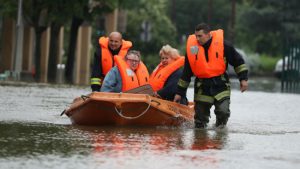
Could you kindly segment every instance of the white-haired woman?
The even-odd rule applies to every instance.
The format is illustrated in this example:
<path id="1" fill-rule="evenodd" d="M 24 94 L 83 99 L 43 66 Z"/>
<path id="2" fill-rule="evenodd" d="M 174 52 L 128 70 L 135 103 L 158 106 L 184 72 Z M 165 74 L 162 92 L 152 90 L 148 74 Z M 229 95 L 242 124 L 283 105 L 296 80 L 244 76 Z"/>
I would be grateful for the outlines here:
<path id="1" fill-rule="evenodd" d="M 184 57 L 180 56 L 178 50 L 174 48 L 169 45 L 164 45 L 161 49 L 159 53 L 161 61 L 157 67 L 155 69 L 150 76 L 150 84 L 152 87 L 154 91 L 156 96 L 167 100 L 173 101 L 175 94 L 176 94 L 177 86 L 178 81 L 181 76 L 183 70 L 182 70 L 184 63 Z M 182 104 L 187 104 L 187 100 L 185 96 L 181 101 Z"/>

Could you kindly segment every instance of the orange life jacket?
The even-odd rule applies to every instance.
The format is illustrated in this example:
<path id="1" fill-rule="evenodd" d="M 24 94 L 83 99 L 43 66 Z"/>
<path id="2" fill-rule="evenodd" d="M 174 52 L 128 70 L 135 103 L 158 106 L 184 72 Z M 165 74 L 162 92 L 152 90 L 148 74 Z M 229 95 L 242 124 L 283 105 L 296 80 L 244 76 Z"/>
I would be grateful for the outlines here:
<path id="1" fill-rule="evenodd" d="M 119 71 L 121 75 L 122 81 L 122 92 L 142 86 L 142 85 L 149 84 L 149 74 L 147 69 L 143 62 L 140 62 L 138 67 L 136 71 L 132 71 L 125 61 L 124 58 L 116 56 L 114 58 Z"/>
<path id="2" fill-rule="evenodd" d="M 108 44 L 109 38 L 105 37 L 100 37 L 99 40 L 99 44 L 101 48 L 102 51 L 101 55 L 102 57 L 101 61 L 102 67 L 102 71 L 104 75 L 106 75 L 110 69 L 114 66 L 113 57 L 110 51 L 109 52 Z M 132 47 L 132 43 L 129 41 L 122 40 L 122 45 L 120 51 L 119 50 L 118 56 L 125 57 L 130 47 Z"/>
<path id="3" fill-rule="evenodd" d="M 160 63 L 152 73 L 150 77 L 150 84 L 152 87 L 154 91 L 158 91 L 158 90 L 162 89 L 169 76 L 178 69 L 184 65 L 184 57 L 180 57 L 180 58 L 164 67 L 162 67 L 162 63 Z"/>
<path id="4" fill-rule="evenodd" d="M 208 63 L 205 56 L 205 52 L 204 48 L 200 45 L 198 43 L 195 35 L 194 34 L 189 36 L 187 42 L 187 48 L 186 46 L 187 55 L 190 65 L 192 71 L 196 77 L 201 78 L 209 78 L 221 75 L 225 73 L 226 69 L 226 67 L 224 59 L 224 47 L 223 30 L 219 29 L 220 30 L 212 31 L 210 32 L 212 36 L 212 41 L 210 46 L 208 50 Z"/>

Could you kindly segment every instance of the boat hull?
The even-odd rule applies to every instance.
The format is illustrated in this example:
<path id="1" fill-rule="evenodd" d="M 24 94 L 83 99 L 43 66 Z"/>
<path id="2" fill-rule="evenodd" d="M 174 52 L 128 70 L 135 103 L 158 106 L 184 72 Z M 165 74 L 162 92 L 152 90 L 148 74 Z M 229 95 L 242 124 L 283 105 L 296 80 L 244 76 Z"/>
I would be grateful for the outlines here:
<path id="1" fill-rule="evenodd" d="M 131 126 L 135 125 L 142 126 L 178 126 L 187 123 L 192 123 L 194 116 L 194 110 L 192 106 L 187 106 L 153 97 L 145 94 L 116 93 L 93 92 L 91 94 L 74 99 L 73 103 L 71 104 L 70 108 L 66 109 L 65 113 L 71 120 L 72 124 L 97 126 L 102 125 L 110 125 Z"/>

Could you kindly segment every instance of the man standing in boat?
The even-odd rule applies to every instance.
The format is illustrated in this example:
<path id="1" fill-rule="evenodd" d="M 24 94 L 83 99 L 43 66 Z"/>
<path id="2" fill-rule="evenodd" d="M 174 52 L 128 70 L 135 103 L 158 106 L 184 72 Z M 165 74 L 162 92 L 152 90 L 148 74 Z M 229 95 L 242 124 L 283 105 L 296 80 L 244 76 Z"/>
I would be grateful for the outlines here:
<path id="1" fill-rule="evenodd" d="M 121 57 L 124 57 L 128 51 L 132 46 L 132 42 L 128 41 L 122 39 L 122 34 L 118 32 L 111 32 L 109 36 L 107 37 L 100 37 L 98 43 L 94 56 L 94 61 L 92 70 L 91 81 L 91 87 L 92 91 L 100 91 L 102 84 L 104 78 L 110 69 L 115 65 L 114 60 L 114 56 L 117 55 Z"/>
<path id="2" fill-rule="evenodd" d="M 228 41 L 224 41 L 223 30 L 219 29 L 212 32 L 208 24 L 203 23 L 195 26 L 195 33 L 189 36 L 187 41 L 185 63 L 183 73 L 178 83 L 177 89 L 177 93 L 174 98 L 174 101 L 177 102 L 185 95 L 192 76 L 196 76 L 194 86 L 195 115 L 194 118 L 196 128 L 204 128 L 206 127 L 210 117 L 210 110 L 213 104 L 215 106 L 216 122 L 216 127 L 221 126 L 225 126 L 230 116 L 230 111 L 229 107 L 230 103 L 230 85 L 229 78 L 226 71 L 228 63 L 234 67 L 240 82 L 240 91 L 243 92 L 248 89 L 248 70 L 242 57 Z"/>
<path id="3" fill-rule="evenodd" d="M 141 60 L 140 52 L 135 50 L 130 50 L 125 56 L 124 58 L 117 56 L 114 58 L 116 63 L 116 67 L 115 65 L 107 74 L 104 79 L 103 84 L 101 88 L 101 92 L 114 92 L 118 93 L 121 92 L 125 92 L 129 90 L 137 88 L 144 85 L 149 84 L 149 75 L 148 71 L 146 67 Z"/>

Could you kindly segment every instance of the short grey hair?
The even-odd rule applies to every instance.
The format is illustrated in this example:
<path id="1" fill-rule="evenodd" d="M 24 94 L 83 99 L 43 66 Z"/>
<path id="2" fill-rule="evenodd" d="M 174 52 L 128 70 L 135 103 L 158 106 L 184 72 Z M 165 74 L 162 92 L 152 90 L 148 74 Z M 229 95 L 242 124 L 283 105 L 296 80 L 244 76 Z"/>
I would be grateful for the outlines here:
<path id="1" fill-rule="evenodd" d="M 129 55 L 135 55 L 139 57 L 139 59 L 141 59 L 141 55 L 139 51 L 135 50 L 129 50 L 126 55 L 125 58 L 125 60 L 129 59 L 126 57 Z"/>

